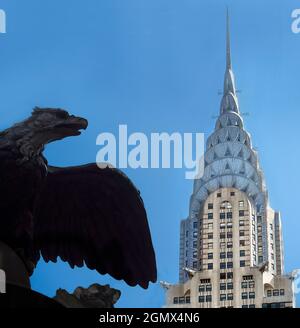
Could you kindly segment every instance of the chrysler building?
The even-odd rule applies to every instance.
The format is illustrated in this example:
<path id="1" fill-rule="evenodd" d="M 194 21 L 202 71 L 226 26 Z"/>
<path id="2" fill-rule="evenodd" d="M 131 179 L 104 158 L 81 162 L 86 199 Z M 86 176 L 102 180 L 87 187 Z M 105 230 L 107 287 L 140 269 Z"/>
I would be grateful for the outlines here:
<path id="1" fill-rule="evenodd" d="M 163 284 L 166 289 L 166 307 L 221 308 L 227 307 L 242 308 L 274 308 L 295 307 L 294 282 L 296 271 L 290 274 L 284 274 L 284 265 L 282 231 L 280 213 L 271 208 L 262 170 L 259 164 L 258 155 L 253 147 L 249 133 L 245 129 L 239 106 L 232 67 L 230 43 L 229 17 L 227 12 L 226 65 L 223 94 L 220 106 L 220 113 L 215 125 L 214 131 L 209 137 L 206 145 L 204 174 L 201 179 L 195 180 L 189 208 L 190 212 L 186 220 L 181 221 L 180 238 L 179 285 Z"/>

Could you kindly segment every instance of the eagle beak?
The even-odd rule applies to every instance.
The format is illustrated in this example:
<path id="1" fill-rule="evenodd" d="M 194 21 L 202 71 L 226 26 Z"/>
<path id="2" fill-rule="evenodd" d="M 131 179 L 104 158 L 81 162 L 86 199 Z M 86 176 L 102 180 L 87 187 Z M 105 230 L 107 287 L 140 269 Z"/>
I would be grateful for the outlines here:
<path id="1" fill-rule="evenodd" d="M 83 129 L 84 131 L 88 126 L 88 121 L 86 119 L 79 117 L 78 117 L 71 115 L 68 120 L 67 125 L 71 128 L 73 128 L 79 130 Z"/>
<path id="2" fill-rule="evenodd" d="M 88 122 L 87 120 L 83 118 L 70 115 L 64 122 L 59 124 L 55 126 L 55 131 L 59 131 L 59 135 L 60 139 L 65 137 L 72 136 L 77 136 L 81 134 L 80 130 L 85 130 L 88 126 Z"/>

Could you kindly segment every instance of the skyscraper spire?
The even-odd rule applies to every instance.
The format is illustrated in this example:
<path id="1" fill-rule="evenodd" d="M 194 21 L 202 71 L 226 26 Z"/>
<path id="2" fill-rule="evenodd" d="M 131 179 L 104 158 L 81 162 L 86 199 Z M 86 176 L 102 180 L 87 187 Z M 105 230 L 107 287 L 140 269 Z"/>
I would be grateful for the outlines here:
<path id="1" fill-rule="evenodd" d="M 226 112 L 231 111 L 238 113 L 239 113 L 238 99 L 237 99 L 235 87 L 234 75 L 232 69 L 231 55 L 230 38 L 230 26 L 229 11 L 227 7 L 226 30 L 226 68 L 224 82 L 224 87 L 223 96 L 221 104 L 221 108 L 220 113 L 222 114 Z"/>
<path id="2" fill-rule="evenodd" d="M 231 57 L 230 40 L 230 27 L 229 10 L 227 6 L 227 27 L 226 25 L 227 31 L 226 49 L 226 69 L 231 69 Z"/>

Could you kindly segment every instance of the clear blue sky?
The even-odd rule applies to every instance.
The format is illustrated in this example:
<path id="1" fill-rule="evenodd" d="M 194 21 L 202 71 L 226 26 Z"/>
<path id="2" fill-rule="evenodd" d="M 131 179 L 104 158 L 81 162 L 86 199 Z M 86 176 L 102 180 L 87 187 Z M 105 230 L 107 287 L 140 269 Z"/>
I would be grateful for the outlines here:
<path id="1" fill-rule="evenodd" d="M 94 161 L 98 149 L 94 143 L 99 132 L 117 132 L 118 124 L 127 124 L 130 132 L 203 132 L 207 135 L 212 132 L 214 124 L 213 116 L 218 114 L 220 98 L 218 92 L 222 87 L 225 64 L 225 21 L 226 3 L 230 8 L 231 17 L 233 66 L 238 89 L 243 90 L 239 96 L 241 111 L 251 113 L 245 120 L 247 129 L 252 135 L 254 144 L 259 150 L 261 165 L 264 169 L 272 207 L 282 211 L 286 272 L 300 267 L 299 251 L 300 247 L 299 187 L 300 177 L 299 163 L 300 155 L 299 139 L 300 105 L 299 81 L 300 71 L 300 36 L 291 32 L 291 11 L 300 6 L 297 0 L 231 0 L 84 0 L 25 0 L 0 0 L 0 5 L 7 13 L 7 35 L 0 35 L 0 129 L 28 116 L 34 106 L 63 107 L 75 114 L 86 117 L 90 122 L 90 128 L 81 136 L 50 145 L 46 153 L 50 163 L 57 165 L 71 165 Z M 141 190 L 148 212 L 158 262 L 158 279 L 177 283 L 178 277 L 179 220 L 187 217 L 192 182 L 184 179 L 184 170 L 125 170 Z M 159 285 L 153 285 L 146 291 L 139 288 L 129 288 L 123 283 L 84 269 L 71 270 L 64 263 L 44 265 L 41 261 L 32 279 L 33 288 L 52 297 L 59 286 L 71 290 L 80 285 L 86 287 L 93 282 L 108 283 L 124 292 L 118 306 L 129 307 L 158 307 L 163 304 L 164 295 Z"/>

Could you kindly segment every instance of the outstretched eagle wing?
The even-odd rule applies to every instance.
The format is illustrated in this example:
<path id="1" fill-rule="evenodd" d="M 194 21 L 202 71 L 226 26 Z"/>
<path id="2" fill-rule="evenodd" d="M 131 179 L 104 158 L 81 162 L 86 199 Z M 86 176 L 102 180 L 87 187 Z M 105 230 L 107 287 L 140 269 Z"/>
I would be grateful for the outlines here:
<path id="1" fill-rule="evenodd" d="M 117 169 L 107 167 L 100 169 L 95 163 L 82 166 L 65 168 L 50 168 L 45 184 L 41 191 L 34 214 L 34 236 L 36 248 L 41 254 L 46 262 L 51 261 L 56 262 L 58 256 L 72 267 L 85 265 L 91 269 L 95 269 L 102 274 L 109 274 L 116 279 L 126 281 L 129 285 L 134 286 L 138 284 L 144 288 L 148 287 L 149 282 L 155 282 L 157 277 L 155 256 L 145 209 L 139 192 L 127 177 Z"/>

